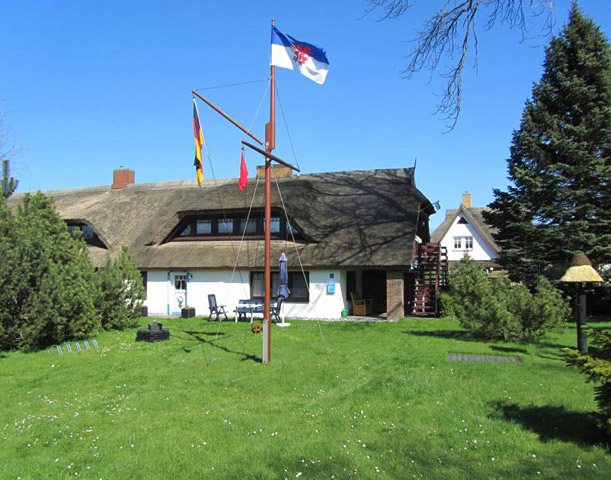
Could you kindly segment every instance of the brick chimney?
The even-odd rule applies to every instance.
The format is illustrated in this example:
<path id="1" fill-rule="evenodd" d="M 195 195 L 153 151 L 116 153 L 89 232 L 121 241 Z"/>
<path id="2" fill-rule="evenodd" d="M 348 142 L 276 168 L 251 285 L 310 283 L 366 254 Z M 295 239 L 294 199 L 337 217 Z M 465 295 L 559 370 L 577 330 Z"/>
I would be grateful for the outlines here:
<path id="1" fill-rule="evenodd" d="M 471 208 L 471 195 L 469 192 L 465 192 L 462 196 L 462 205 L 467 208 Z"/>
<path id="2" fill-rule="evenodd" d="M 121 168 L 113 170 L 113 183 L 110 189 L 122 189 L 127 186 L 135 183 L 135 171 L 130 169 Z"/>
<path id="3" fill-rule="evenodd" d="M 285 178 L 292 177 L 293 173 L 292 169 L 283 165 L 277 164 L 273 164 L 271 167 L 271 178 Z M 265 178 L 265 165 L 260 165 L 256 167 L 256 174 L 258 178 Z"/>

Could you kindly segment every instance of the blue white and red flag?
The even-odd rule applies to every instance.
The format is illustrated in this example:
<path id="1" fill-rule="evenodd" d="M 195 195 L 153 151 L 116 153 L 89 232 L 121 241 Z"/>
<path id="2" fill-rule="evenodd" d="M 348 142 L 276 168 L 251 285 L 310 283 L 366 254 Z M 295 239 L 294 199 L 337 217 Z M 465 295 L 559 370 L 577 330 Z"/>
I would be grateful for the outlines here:
<path id="1" fill-rule="evenodd" d="M 271 65 L 298 71 L 301 74 L 320 84 L 324 83 L 328 72 L 329 62 L 323 50 L 311 44 L 299 41 L 289 35 L 282 34 L 276 27 L 272 26 L 271 47 Z"/>

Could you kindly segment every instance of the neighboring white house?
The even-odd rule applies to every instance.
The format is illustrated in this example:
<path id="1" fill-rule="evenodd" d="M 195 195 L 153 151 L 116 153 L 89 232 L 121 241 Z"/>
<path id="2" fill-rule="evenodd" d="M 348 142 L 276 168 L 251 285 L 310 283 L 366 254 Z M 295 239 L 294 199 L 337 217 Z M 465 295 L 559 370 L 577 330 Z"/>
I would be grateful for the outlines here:
<path id="1" fill-rule="evenodd" d="M 430 239 L 434 242 L 440 242 L 441 246 L 447 248 L 447 257 L 450 262 L 460 260 L 466 255 L 475 260 L 484 263 L 488 269 L 498 268 L 496 261 L 499 257 L 499 249 L 495 242 L 490 228 L 485 222 L 483 216 L 484 208 L 471 206 L 471 193 L 464 193 L 462 203 L 458 209 L 446 210 L 446 216 L 444 221 L 432 234 Z"/>
<path id="2" fill-rule="evenodd" d="M 237 179 L 205 180 L 200 189 L 194 181 L 176 181 L 135 185 L 134 170 L 115 170 L 113 185 L 42 192 L 54 199 L 56 210 L 72 229 L 78 227 L 83 231 L 93 263 L 102 266 L 107 258 L 116 256 L 123 245 L 129 248 L 146 281 L 148 315 L 180 314 L 182 306 L 195 307 L 197 316 L 209 315 L 208 294 L 214 294 L 218 303 L 233 311 L 241 299 L 259 300 L 264 296 L 264 256 L 263 187 L 258 178 L 250 178 L 246 190 L 239 191 Z M 291 318 L 340 318 L 343 309 L 349 309 L 351 297 L 372 299 L 373 313 L 386 313 L 392 318 L 402 318 L 405 313 L 405 277 L 411 275 L 416 236 L 426 242 L 430 240 L 428 216 L 436 210 L 414 184 L 414 168 L 325 173 L 294 176 L 275 167 L 272 194 L 271 250 L 272 270 L 277 271 L 277 259 L 283 251 L 288 258 L 290 298 L 284 303 L 284 314 Z M 272 279 L 272 296 L 277 288 L 277 272 Z M 17 202 L 23 194 L 11 196 L 10 202 Z"/>

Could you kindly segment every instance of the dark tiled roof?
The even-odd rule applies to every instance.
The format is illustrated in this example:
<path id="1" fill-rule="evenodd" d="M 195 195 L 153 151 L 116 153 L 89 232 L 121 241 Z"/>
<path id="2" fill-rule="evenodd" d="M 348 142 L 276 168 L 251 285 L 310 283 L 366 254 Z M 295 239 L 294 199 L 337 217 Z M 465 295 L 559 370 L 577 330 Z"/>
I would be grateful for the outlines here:
<path id="1" fill-rule="evenodd" d="M 289 265 L 298 266 L 297 251 L 304 267 L 355 267 L 404 267 L 410 264 L 418 214 L 422 204 L 428 212 L 433 212 L 430 203 L 414 185 L 413 168 L 312 174 L 280 179 L 272 181 L 272 206 L 281 209 L 283 200 L 291 223 L 308 239 L 292 242 L 272 240 L 272 258 L 277 258 L 282 250 L 289 257 Z M 115 255 L 123 245 L 128 246 L 136 257 L 139 269 L 189 269 L 263 268 L 263 240 L 231 241 L 200 241 L 164 242 L 184 216 L 214 212 L 246 212 L 250 205 L 259 210 L 264 206 L 264 183 L 251 178 L 245 191 L 239 191 L 236 179 L 224 180 L 206 180 L 200 189 L 193 180 L 131 185 L 121 190 L 111 190 L 109 186 L 42 192 L 54 199 L 56 208 L 64 220 L 79 220 L 91 225 L 109 249 L 89 248 L 95 264 L 102 264 L 108 254 Z M 21 195 L 14 195 L 10 201 L 20 200 Z"/>

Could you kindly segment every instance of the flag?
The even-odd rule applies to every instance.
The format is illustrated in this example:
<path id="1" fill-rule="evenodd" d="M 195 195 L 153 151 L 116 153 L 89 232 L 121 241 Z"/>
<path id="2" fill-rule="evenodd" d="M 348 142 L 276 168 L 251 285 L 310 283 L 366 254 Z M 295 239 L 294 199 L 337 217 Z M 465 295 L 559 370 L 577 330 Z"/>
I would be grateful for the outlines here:
<path id="1" fill-rule="evenodd" d="M 248 172 L 244 156 L 244 150 L 242 147 L 241 158 L 240 174 L 239 181 L 239 186 L 240 190 L 245 190 L 248 179 Z"/>
<path id="2" fill-rule="evenodd" d="M 195 156 L 194 165 L 196 169 L 196 173 L 198 185 L 201 187 L 203 176 L 202 153 L 202 146 L 204 143 L 204 139 L 202 130 L 200 125 L 196 102 L 195 98 L 193 98 L 193 123 L 195 139 Z"/>
<path id="3" fill-rule="evenodd" d="M 320 48 L 308 43 L 298 41 L 289 35 L 285 35 L 272 25 L 271 50 L 271 60 L 270 64 L 278 67 L 296 70 L 303 75 L 320 84 L 324 83 L 328 72 L 329 62 L 324 51 Z"/>

